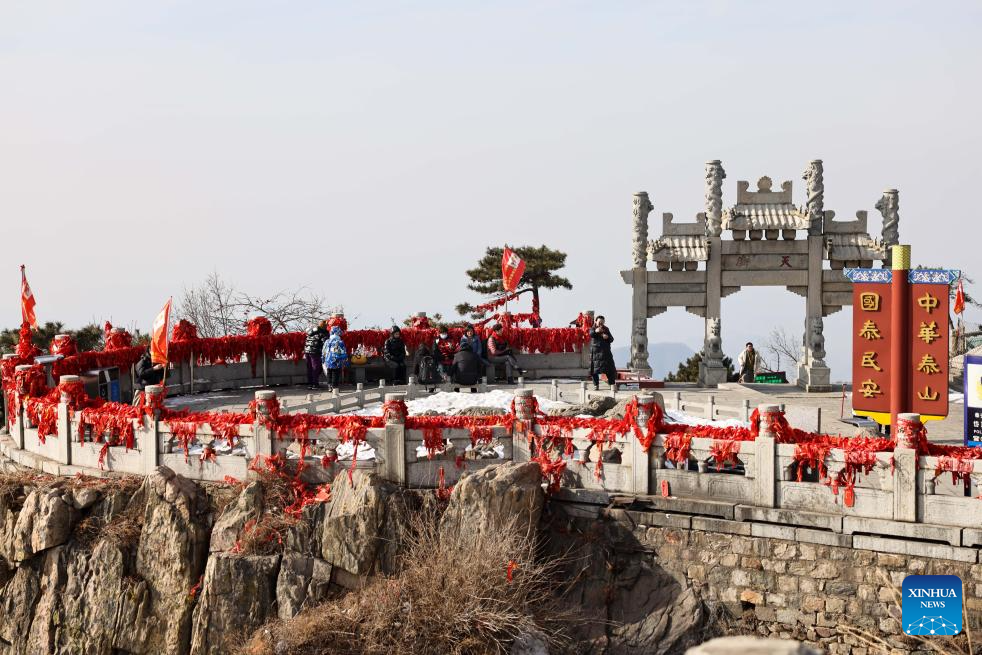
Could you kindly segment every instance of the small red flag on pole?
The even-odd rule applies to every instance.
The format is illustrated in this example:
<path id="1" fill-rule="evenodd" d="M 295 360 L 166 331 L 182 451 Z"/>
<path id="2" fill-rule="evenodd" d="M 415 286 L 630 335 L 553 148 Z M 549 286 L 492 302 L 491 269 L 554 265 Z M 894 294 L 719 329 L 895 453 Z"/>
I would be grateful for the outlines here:
<path id="1" fill-rule="evenodd" d="M 152 330 L 151 341 L 151 359 L 154 364 L 162 364 L 166 365 L 168 362 L 168 334 L 169 316 L 173 299 L 169 299 L 154 321 Z"/>
<path id="2" fill-rule="evenodd" d="M 961 277 L 959 277 L 956 289 L 953 310 L 954 314 L 963 314 L 965 307 L 965 296 L 963 286 L 963 281 Z"/>
<path id="3" fill-rule="evenodd" d="M 22 296 L 21 300 L 22 308 L 22 323 L 26 323 L 36 330 L 38 326 L 35 311 L 36 302 L 29 284 L 26 278 L 26 270 L 24 265 L 21 265 L 22 280 L 21 291 Z"/>
<path id="4" fill-rule="evenodd" d="M 525 262 L 513 251 L 506 246 L 503 251 L 502 264 L 502 278 L 505 291 L 515 291 L 525 270 Z"/>

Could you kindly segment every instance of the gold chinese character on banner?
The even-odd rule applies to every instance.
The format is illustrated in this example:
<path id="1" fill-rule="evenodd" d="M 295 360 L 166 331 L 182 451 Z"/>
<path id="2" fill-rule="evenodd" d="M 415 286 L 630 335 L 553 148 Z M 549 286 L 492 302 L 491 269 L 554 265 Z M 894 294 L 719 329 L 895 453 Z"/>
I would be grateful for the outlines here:
<path id="1" fill-rule="evenodd" d="M 874 312 L 879 310 L 880 298 L 879 294 L 872 292 L 865 292 L 860 294 L 860 299 L 861 301 L 860 306 L 863 311 L 872 311 Z"/>
<path id="2" fill-rule="evenodd" d="M 917 336 L 926 343 L 929 344 L 941 336 L 936 322 L 932 320 L 930 323 L 920 322 L 919 332 Z"/>
<path id="3" fill-rule="evenodd" d="M 878 327 L 873 320 L 866 320 L 859 334 L 860 337 L 869 340 L 880 339 L 882 337 Z"/>
<path id="4" fill-rule="evenodd" d="M 862 354 L 861 367 L 870 368 L 879 372 L 883 370 L 878 365 L 876 361 L 877 353 L 874 351 L 867 351 Z"/>
<path id="5" fill-rule="evenodd" d="M 881 395 L 883 393 L 878 384 L 871 379 L 867 379 L 861 383 L 861 392 L 864 398 L 873 398 L 877 395 Z"/>
<path id="6" fill-rule="evenodd" d="M 922 308 L 926 310 L 928 314 L 932 313 L 934 309 L 938 307 L 939 303 L 937 298 L 926 292 L 924 295 L 917 300 L 918 305 Z"/>
<path id="7" fill-rule="evenodd" d="M 932 374 L 939 373 L 941 369 L 936 361 L 931 354 L 924 354 L 916 369 L 921 373 Z"/>
<path id="8" fill-rule="evenodd" d="M 933 401 L 937 400 L 940 394 L 936 391 L 933 391 L 930 386 L 925 386 L 923 391 L 918 392 L 917 396 L 920 400 Z"/>

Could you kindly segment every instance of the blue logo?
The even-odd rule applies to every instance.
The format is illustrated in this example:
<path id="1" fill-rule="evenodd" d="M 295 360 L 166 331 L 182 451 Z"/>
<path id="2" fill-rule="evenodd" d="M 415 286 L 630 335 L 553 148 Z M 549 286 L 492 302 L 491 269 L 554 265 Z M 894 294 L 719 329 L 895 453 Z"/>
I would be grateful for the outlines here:
<path id="1" fill-rule="evenodd" d="M 902 620 L 904 633 L 908 635 L 930 636 L 935 635 L 958 635 L 962 630 L 963 586 L 959 577 L 952 575 L 909 575 L 903 580 L 902 591 Z"/>

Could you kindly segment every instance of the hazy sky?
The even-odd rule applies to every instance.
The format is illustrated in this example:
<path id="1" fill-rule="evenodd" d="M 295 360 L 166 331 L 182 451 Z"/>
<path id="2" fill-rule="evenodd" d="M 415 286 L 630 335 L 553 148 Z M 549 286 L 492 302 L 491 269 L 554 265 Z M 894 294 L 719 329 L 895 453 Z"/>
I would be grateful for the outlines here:
<path id="1" fill-rule="evenodd" d="M 0 6 L 0 210 L 5 258 L 0 325 L 19 324 L 19 263 L 27 264 L 41 320 L 61 319 L 71 326 L 103 319 L 146 328 L 165 299 L 215 270 L 255 294 L 306 284 L 345 308 L 355 325 L 383 324 L 421 310 L 449 314 L 457 302 L 477 299 L 466 290 L 464 273 L 490 244 L 547 244 L 569 253 L 567 273 L 575 288 L 544 295 L 545 324 L 559 326 L 589 307 L 607 315 L 619 344 L 629 342 L 630 290 L 617 273 L 630 265 L 631 192 L 647 189 L 654 204 L 652 236 L 657 236 L 662 211 L 690 221 L 703 207 L 703 162 L 718 157 L 725 165 L 724 205 L 733 204 L 738 179 L 794 180 L 797 203 L 805 201 L 801 172 L 812 157 L 825 159 L 826 207 L 846 219 L 867 208 L 874 235 L 881 225 L 873 205 L 887 186 L 900 189 L 901 241 L 914 244 L 913 261 L 979 271 L 982 38 L 982 4 L 975 2 L 432 2 L 6 2 Z M 723 349 L 734 355 L 746 339 L 762 340 L 775 325 L 800 333 L 805 300 L 782 289 L 746 289 L 723 300 Z M 702 320 L 678 308 L 649 321 L 650 339 L 702 344 Z M 836 379 L 847 377 L 849 309 L 827 319 L 827 344 Z"/>

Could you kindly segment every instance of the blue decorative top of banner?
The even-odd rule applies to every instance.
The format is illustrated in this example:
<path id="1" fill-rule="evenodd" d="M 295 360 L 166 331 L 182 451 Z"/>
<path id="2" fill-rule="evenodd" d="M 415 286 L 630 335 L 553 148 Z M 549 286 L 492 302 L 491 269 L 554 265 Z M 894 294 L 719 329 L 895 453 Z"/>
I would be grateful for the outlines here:
<path id="1" fill-rule="evenodd" d="M 843 272 L 846 278 L 855 283 L 890 283 L 892 280 L 892 269 L 849 268 L 845 268 Z"/>
<path id="2" fill-rule="evenodd" d="M 909 283 L 914 284 L 920 283 L 927 284 L 950 284 L 959 278 L 960 270 L 938 269 L 913 269 L 908 272 L 908 279 Z"/>

